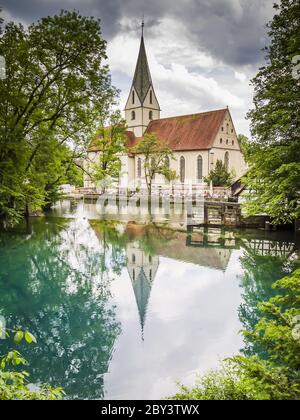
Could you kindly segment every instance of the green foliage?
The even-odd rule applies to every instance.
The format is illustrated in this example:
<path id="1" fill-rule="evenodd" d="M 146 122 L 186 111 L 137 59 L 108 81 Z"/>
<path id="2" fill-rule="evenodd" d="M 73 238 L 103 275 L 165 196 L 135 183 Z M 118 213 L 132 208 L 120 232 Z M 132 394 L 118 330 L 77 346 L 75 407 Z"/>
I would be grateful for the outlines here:
<path id="1" fill-rule="evenodd" d="M 233 181 L 234 177 L 234 174 L 229 172 L 228 171 L 226 167 L 225 163 L 222 162 L 222 160 L 217 160 L 215 167 L 212 171 L 211 169 L 209 176 L 205 178 L 205 182 L 209 183 L 212 182 L 213 186 L 218 187 L 226 187 L 231 185 Z"/>
<path id="2" fill-rule="evenodd" d="M 78 177 L 77 159 L 84 157 L 91 135 L 96 132 L 98 122 L 107 115 L 109 108 L 113 105 L 116 92 L 112 87 L 108 68 L 104 62 L 106 58 L 106 43 L 103 39 L 99 20 L 83 17 L 76 12 L 63 11 L 58 15 L 43 18 L 26 29 L 21 25 L 14 23 L 8 23 L 0 35 L 0 54 L 6 58 L 6 80 L 0 80 L 0 216 L 13 220 L 18 220 L 26 210 L 48 207 L 57 198 L 58 186 Z"/>
<path id="3" fill-rule="evenodd" d="M 223 362 L 222 367 L 219 371 L 212 371 L 197 380 L 196 386 L 192 388 L 181 386 L 179 392 L 171 399 L 180 400 L 281 400 L 296 399 L 299 395 L 299 390 L 292 390 L 289 386 L 286 376 L 278 369 L 265 362 L 262 361 L 255 357 L 247 358 L 237 357 Z"/>
<path id="4" fill-rule="evenodd" d="M 298 0 L 281 0 L 279 5 L 275 5 L 276 13 L 272 21 L 269 25 L 270 46 L 265 49 L 267 61 L 266 65 L 260 69 L 253 82 L 255 92 L 254 97 L 254 108 L 249 114 L 254 141 L 250 144 L 246 156 L 249 168 L 245 181 L 251 193 L 245 205 L 245 209 L 249 215 L 264 213 L 271 215 L 275 223 L 283 223 L 290 222 L 300 217 L 299 195 L 300 187 L 300 115 L 299 111 L 300 93 L 300 79 L 293 74 L 294 70 L 293 57 L 300 55 L 300 4 Z"/>
<path id="5" fill-rule="evenodd" d="M 268 354 L 268 359 L 275 364 L 280 366 L 287 371 L 290 379 L 294 378 L 300 387 L 300 335 L 296 340 L 294 333 L 297 322 L 300 323 L 300 271 L 298 268 L 291 277 L 286 277 L 275 283 L 274 288 L 284 293 L 272 297 L 269 301 L 260 303 L 259 308 L 263 316 L 259 321 L 253 331 L 248 331 L 244 332 L 245 337 L 251 342 L 258 343 L 264 347 Z"/>
<path id="6" fill-rule="evenodd" d="M 238 137 L 238 142 L 240 146 L 242 152 L 245 158 L 247 158 L 248 154 L 248 151 L 250 146 L 250 142 L 247 136 L 243 135 L 244 134 L 239 134 Z"/>
<path id="7" fill-rule="evenodd" d="M 156 174 L 164 176 L 168 181 L 176 180 L 176 171 L 170 170 L 170 160 L 174 158 L 172 150 L 168 147 L 166 143 L 159 139 L 156 135 L 152 133 L 147 133 L 143 138 L 137 145 L 133 150 L 135 154 L 143 156 L 143 161 L 144 175 L 149 194 L 151 195 L 152 188 L 152 184 Z"/>
<path id="8" fill-rule="evenodd" d="M 29 362 L 26 370 L 30 375 L 31 383 L 46 383 L 55 388 L 62 385 L 67 397 L 71 399 L 101 399 L 104 395 L 103 377 L 107 371 L 116 338 L 120 332 L 120 326 L 115 314 L 115 309 L 110 299 L 110 286 L 114 273 L 119 273 L 126 265 L 126 257 L 118 229 L 108 222 L 95 221 L 98 227 L 96 233 L 100 243 L 95 247 L 95 234 L 87 222 L 81 223 L 75 221 L 45 217 L 30 219 L 28 226 L 23 220 L 15 229 L 0 234 L 0 313 L 6 320 L 7 325 L 27 325 L 28 329 L 37 339 L 37 345 L 33 342 L 27 346 L 25 334 L 16 348 Z M 9 340 L 0 340 L 1 354 L 7 353 L 12 350 Z"/>
<path id="9" fill-rule="evenodd" d="M 237 356 L 229 359 L 224 362 L 221 370 L 209 373 L 198 380 L 196 386 L 192 388 L 182 387 L 179 393 L 175 395 L 173 399 L 228 400 L 300 400 L 300 394 L 300 279 L 300 270 L 298 269 L 290 276 L 285 277 L 274 284 L 274 288 L 282 292 L 268 301 L 260 303 L 261 318 L 253 330 L 244 332 L 245 338 L 265 349 L 267 356 L 266 360 L 255 356 L 249 357 Z"/>
<path id="10" fill-rule="evenodd" d="M 241 285 L 243 290 L 242 297 L 242 302 L 239 308 L 239 318 L 243 325 L 243 329 L 250 331 L 254 330 L 261 317 L 261 313 L 258 307 L 259 303 L 267 300 L 278 292 L 273 287 L 274 283 L 287 274 L 284 269 L 289 260 L 283 261 L 277 257 L 260 255 L 247 246 L 246 242 L 243 254 L 240 259 L 243 270 L 243 275 L 241 281 Z M 262 355 L 266 355 L 266 349 L 259 343 L 254 343 L 246 339 L 242 352 L 245 356 Z M 292 269 L 296 269 L 296 265 L 292 264 Z"/>
<path id="11" fill-rule="evenodd" d="M 61 388 L 53 388 L 48 385 L 42 384 L 34 387 L 29 385 L 29 375 L 27 371 L 21 370 L 17 367 L 25 366 L 27 363 L 18 351 L 14 350 L 10 350 L 5 356 L 2 356 L 0 363 L 0 400 L 60 400 L 64 394 Z M 18 331 L 13 331 L 15 344 L 19 345 L 24 338 L 28 344 L 37 343 L 36 338 L 28 331 L 16 330 Z"/>
<path id="12" fill-rule="evenodd" d="M 96 184 L 102 186 L 102 192 L 111 183 L 117 181 L 121 174 L 121 169 L 122 165 L 121 160 L 121 155 L 125 153 L 126 139 L 124 134 L 126 121 L 122 119 L 119 111 L 118 111 L 111 114 L 106 120 L 108 127 L 105 127 L 103 122 L 102 127 L 97 131 L 96 138 L 92 143 L 92 147 L 96 147 L 100 151 L 99 156 L 96 162 L 90 162 L 91 169 L 88 170 L 91 172 L 91 177 Z"/>

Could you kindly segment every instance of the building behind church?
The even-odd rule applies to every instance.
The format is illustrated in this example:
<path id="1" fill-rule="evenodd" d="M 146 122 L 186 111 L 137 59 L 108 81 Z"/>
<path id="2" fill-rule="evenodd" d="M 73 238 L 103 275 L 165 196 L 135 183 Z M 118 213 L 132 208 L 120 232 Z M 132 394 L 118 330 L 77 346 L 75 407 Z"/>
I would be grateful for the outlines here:
<path id="1" fill-rule="evenodd" d="M 217 160 L 223 161 L 228 171 L 233 171 L 237 180 L 247 171 L 232 118 L 228 108 L 168 118 L 160 118 L 161 109 L 154 88 L 148 63 L 143 34 L 142 34 L 138 58 L 132 84 L 125 108 L 125 118 L 128 126 L 125 134 L 127 138 L 128 154 L 121 157 L 122 165 L 122 172 L 119 182 L 120 187 L 133 189 L 145 186 L 144 173 L 143 169 L 144 159 L 142 155 L 132 153 L 133 147 L 140 142 L 146 133 L 155 133 L 159 139 L 167 143 L 174 153 L 174 159 L 170 159 L 170 169 L 175 170 L 177 175 L 177 184 L 201 184 L 215 166 Z M 89 150 L 89 162 L 96 162 L 100 152 L 94 144 Z M 158 174 L 153 182 L 157 186 L 162 187 L 169 183 Z M 85 175 L 84 187 L 89 188 L 95 187 L 89 176 Z"/>

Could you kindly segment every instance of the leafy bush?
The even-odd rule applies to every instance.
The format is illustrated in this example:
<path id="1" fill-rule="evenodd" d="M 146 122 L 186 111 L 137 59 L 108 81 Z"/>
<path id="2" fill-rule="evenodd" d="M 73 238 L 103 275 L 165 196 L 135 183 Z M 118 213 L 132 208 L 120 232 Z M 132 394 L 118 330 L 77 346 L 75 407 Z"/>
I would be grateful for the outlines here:
<path id="1" fill-rule="evenodd" d="M 0 400 L 57 400 L 62 398 L 63 392 L 61 388 L 53 388 L 47 384 L 29 385 L 29 373 L 19 368 L 27 364 L 26 360 L 21 355 L 18 351 L 12 350 L 6 355 L 2 357 L 0 364 Z M 35 338 L 29 331 L 16 330 L 18 331 L 14 331 L 14 340 L 16 344 L 20 344 L 23 339 L 29 344 L 37 342 Z M 0 327 L 0 336 L 2 336 L 2 332 Z"/>
<path id="2" fill-rule="evenodd" d="M 226 187 L 231 185 L 235 177 L 235 175 L 233 172 L 229 172 L 226 167 L 225 162 L 224 164 L 221 160 L 217 160 L 216 164 L 214 169 L 210 171 L 209 176 L 205 178 L 205 182 L 209 184 L 211 181 L 214 187 Z"/>
<path id="3" fill-rule="evenodd" d="M 273 287 L 281 291 L 279 295 L 259 305 L 262 316 L 253 331 L 247 331 L 243 332 L 246 339 L 263 347 L 266 351 L 268 361 L 257 356 L 249 357 L 238 356 L 225 360 L 220 371 L 212 371 L 197 381 L 195 387 L 191 388 L 181 386 L 180 390 L 172 399 L 188 400 L 192 399 L 201 400 L 300 400 L 300 270 L 296 270 L 292 275 L 284 278 L 275 283 Z"/>

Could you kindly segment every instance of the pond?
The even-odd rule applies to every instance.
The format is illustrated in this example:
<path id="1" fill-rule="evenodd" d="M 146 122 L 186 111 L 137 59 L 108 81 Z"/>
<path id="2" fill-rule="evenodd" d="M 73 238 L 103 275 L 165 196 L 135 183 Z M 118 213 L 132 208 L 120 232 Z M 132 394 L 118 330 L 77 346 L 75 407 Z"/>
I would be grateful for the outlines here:
<path id="1" fill-rule="evenodd" d="M 19 349 L 29 362 L 28 370 L 34 383 L 47 383 L 64 388 L 68 398 L 103 399 L 158 399 L 174 394 L 177 389 L 176 382 L 192 385 L 197 374 L 216 367 L 223 358 L 242 352 L 250 354 L 256 350 L 244 342 L 239 330 L 254 326 L 258 318 L 257 303 L 273 295 L 272 283 L 283 276 L 299 263 L 298 247 L 293 232 L 266 232 L 259 230 L 225 230 L 220 228 L 188 229 L 181 214 L 155 218 L 136 216 L 109 217 L 97 214 L 97 205 L 90 203 L 64 201 L 58 204 L 54 210 L 44 218 L 34 218 L 11 231 L 0 233 L 0 315 L 4 317 L 8 327 L 22 326 L 37 336 L 38 344 L 29 346 L 21 345 Z M 2 355 L 10 347 L 7 339 L 0 342 Z"/>

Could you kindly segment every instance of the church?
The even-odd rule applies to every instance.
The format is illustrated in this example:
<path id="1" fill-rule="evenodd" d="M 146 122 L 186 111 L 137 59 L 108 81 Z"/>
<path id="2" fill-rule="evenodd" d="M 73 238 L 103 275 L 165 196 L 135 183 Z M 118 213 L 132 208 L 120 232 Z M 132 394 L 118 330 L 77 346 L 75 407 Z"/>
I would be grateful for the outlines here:
<path id="1" fill-rule="evenodd" d="M 125 133 L 127 139 L 128 155 L 121 156 L 122 170 L 119 182 L 120 187 L 133 189 L 146 187 L 143 168 L 143 156 L 132 153 L 133 147 L 140 142 L 145 134 L 154 133 L 159 139 L 163 141 L 172 149 L 174 156 L 170 161 L 170 168 L 176 172 L 177 180 L 173 182 L 183 185 L 202 184 L 204 179 L 213 169 L 217 160 L 222 160 L 229 171 L 233 171 L 237 180 L 246 172 L 246 166 L 243 157 L 234 125 L 229 109 L 227 108 L 174 117 L 160 118 L 161 111 L 157 96 L 155 92 L 146 53 L 143 31 L 142 32 L 140 47 L 133 80 L 125 108 L 125 117 L 127 124 L 127 129 Z M 100 151 L 95 145 L 91 145 L 89 152 L 89 162 L 95 162 Z M 154 186 L 162 188 L 169 184 L 162 175 L 157 175 L 153 182 Z M 94 187 L 90 178 L 86 175 L 84 185 L 87 189 Z"/>

